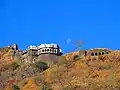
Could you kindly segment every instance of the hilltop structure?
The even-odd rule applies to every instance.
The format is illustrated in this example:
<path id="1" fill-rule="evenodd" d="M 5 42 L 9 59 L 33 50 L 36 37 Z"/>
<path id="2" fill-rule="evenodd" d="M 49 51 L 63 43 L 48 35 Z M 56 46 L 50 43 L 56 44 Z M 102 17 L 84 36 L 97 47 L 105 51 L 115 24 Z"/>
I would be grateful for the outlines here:
<path id="1" fill-rule="evenodd" d="M 40 46 L 36 46 L 30 45 L 27 49 L 27 50 L 22 52 L 22 55 L 24 59 L 23 58 L 22 63 L 35 63 L 37 61 L 48 61 L 46 62 L 56 61 L 58 57 L 62 55 L 62 51 L 58 45 L 56 44 L 41 44 Z"/>
<path id="2" fill-rule="evenodd" d="M 91 57 L 95 56 L 99 56 L 111 53 L 113 51 L 107 48 L 92 48 L 88 50 L 83 50 L 79 51 L 79 54 L 83 56 L 90 56 Z"/>
<path id="3" fill-rule="evenodd" d="M 38 46 L 36 46 L 30 45 L 25 51 L 21 51 L 18 49 L 18 45 L 17 44 L 11 45 L 13 46 L 9 46 L 7 47 L 12 49 L 11 56 L 11 57 L 15 58 L 13 59 L 15 60 L 22 64 L 33 63 L 38 62 L 36 61 L 41 61 L 45 62 L 49 64 L 50 62 L 50 64 L 52 63 L 56 63 L 58 60 L 60 55 L 61 56 L 63 54 L 61 49 L 60 49 L 59 45 L 51 43 L 52 44 L 42 44 Z M 88 50 L 81 50 L 79 51 L 79 55 L 83 57 L 89 56 L 90 57 L 99 56 L 111 53 L 113 51 L 107 48 L 92 48 Z M 2 49 L 1 50 L 2 52 Z"/>

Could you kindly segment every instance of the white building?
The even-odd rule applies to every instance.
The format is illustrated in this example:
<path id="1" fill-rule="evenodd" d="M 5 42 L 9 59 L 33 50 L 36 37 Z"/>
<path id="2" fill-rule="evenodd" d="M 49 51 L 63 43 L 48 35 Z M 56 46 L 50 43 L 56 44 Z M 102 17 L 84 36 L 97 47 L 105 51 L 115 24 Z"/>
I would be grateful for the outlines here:
<path id="1" fill-rule="evenodd" d="M 28 50 L 33 50 L 37 51 L 38 55 L 45 54 L 51 54 L 62 55 L 62 51 L 57 44 L 52 43 L 50 44 L 41 44 L 40 46 L 36 46 L 30 45 L 27 50 L 30 51 Z"/>
<path id="2" fill-rule="evenodd" d="M 38 46 L 38 52 L 39 56 L 41 54 L 58 54 L 58 55 L 62 53 L 62 51 L 57 44 L 40 44 L 42 45 Z"/>

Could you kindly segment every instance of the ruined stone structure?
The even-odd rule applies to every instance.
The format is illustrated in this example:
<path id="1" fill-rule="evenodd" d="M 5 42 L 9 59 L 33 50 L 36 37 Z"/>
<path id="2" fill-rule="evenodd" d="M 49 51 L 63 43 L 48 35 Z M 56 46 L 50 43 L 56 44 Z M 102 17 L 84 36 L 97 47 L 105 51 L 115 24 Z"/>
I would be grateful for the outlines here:
<path id="1" fill-rule="evenodd" d="M 79 54 L 85 56 L 92 56 L 90 57 L 96 56 L 105 55 L 111 53 L 112 50 L 111 50 L 107 48 L 96 48 L 88 50 L 83 50 L 79 51 Z"/>

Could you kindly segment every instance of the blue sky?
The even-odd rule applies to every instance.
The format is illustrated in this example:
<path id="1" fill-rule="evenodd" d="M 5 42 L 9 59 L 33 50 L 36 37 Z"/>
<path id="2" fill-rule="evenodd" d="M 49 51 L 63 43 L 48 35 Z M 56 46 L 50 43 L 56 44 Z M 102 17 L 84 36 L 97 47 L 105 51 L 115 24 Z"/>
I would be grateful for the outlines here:
<path id="1" fill-rule="evenodd" d="M 23 50 L 28 46 L 32 44 L 34 45 L 38 45 L 42 43 L 58 43 L 65 53 L 74 50 L 75 46 L 73 42 L 76 40 L 83 40 L 82 49 L 87 49 L 97 47 L 104 47 L 114 49 L 120 49 L 120 44 L 119 40 L 120 36 L 120 1 L 118 0 L 0 0 L 0 47 L 6 46 L 9 45 L 16 43 L 20 46 L 18 47 Z M 67 44 L 67 39 L 71 39 L 71 43 Z"/>

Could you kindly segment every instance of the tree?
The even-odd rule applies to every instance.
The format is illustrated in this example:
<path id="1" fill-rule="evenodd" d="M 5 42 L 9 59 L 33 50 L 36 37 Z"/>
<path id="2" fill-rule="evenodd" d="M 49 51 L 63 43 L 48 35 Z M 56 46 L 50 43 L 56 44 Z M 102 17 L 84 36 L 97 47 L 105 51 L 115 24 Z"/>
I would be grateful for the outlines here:
<path id="1" fill-rule="evenodd" d="M 79 51 L 82 45 L 82 40 L 76 40 L 75 43 L 75 50 Z"/>

